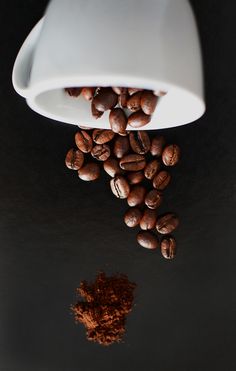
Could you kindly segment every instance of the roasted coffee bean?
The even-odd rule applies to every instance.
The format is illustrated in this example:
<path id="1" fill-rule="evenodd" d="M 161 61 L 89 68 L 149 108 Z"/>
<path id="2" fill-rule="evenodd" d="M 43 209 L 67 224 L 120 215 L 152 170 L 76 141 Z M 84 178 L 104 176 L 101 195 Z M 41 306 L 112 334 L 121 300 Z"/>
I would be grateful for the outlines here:
<path id="1" fill-rule="evenodd" d="M 162 195 L 159 191 L 155 190 L 150 190 L 152 191 L 148 192 L 145 198 L 145 203 L 147 207 L 151 209 L 155 209 L 159 207 L 162 201 Z"/>
<path id="2" fill-rule="evenodd" d="M 122 133 L 126 131 L 127 124 L 127 120 L 126 116 L 124 112 L 121 108 L 116 108 L 112 109 L 109 115 L 109 118 L 110 126 L 113 132 L 118 133 Z"/>
<path id="3" fill-rule="evenodd" d="M 127 178 L 129 182 L 131 185 L 135 185 L 141 183 L 143 181 L 144 177 L 144 175 L 142 171 L 137 171 L 139 172 L 133 172 L 127 173 Z"/>
<path id="4" fill-rule="evenodd" d="M 141 211 L 137 208 L 131 208 L 127 210 L 124 216 L 124 221 L 127 226 L 131 228 L 133 228 L 139 225 L 140 221 L 142 217 L 142 215 Z"/>
<path id="5" fill-rule="evenodd" d="M 140 228 L 143 230 L 151 230 L 155 228 L 157 219 L 157 214 L 156 210 L 146 209 L 145 210 L 143 214 L 142 218 L 140 221 Z"/>
<path id="6" fill-rule="evenodd" d="M 121 95 L 126 93 L 128 89 L 123 87 L 112 87 L 112 89 L 117 95 Z"/>
<path id="7" fill-rule="evenodd" d="M 174 238 L 172 237 L 170 237 L 166 236 L 168 237 L 164 237 L 161 242 L 161 252 L 164 258 L 169 259 L 169 260 L 174 258 L 176 254 L 176 242 Z"/>
<path id="8" fill-rule="evenodd" d="M 104 144 L 110 141 L 114 138 L 115 134 L 112 130 L 95 129 L 93 132 L 92 136 L 93 140 L 96 144 Z"/>
<path id="9" fill-rule="evenodd" d="M 143 89 L 135 88 L 128 88 L 128 91 L 129 95 L 132 95 L 140 91 L 143 91 Z"/>
<path id="10" fill-rule="evenodd" d="M 180 149 L 178 145 L 174 144 L 173 145 L 169 145 L 163 149 L 162 158 L 163 163 L 167 166 L 172 166 L 176 165 L 179 161 L 180 157 Z"/>
<path id="11" fill-rule="evenodd" d="M 158 98 L 156 95 L 154 95 L 152 91 L 150 91 L 146 90 L 142 92 L 141 103 L 141 107 L 144 113 L 148 115 L 152 115 L 156 109 Z"/>
<path id="12" fill-rule="evenodd" d="M 169 184 L 171 179 L 171 175 L 166 171 L 161 171 L 154 177 L 153 182 L 153 187 L 158 190 L 164 190 Z"/>
<path id="13" fill-rule="evenodd" d="M 134 113 L 129 116 L 128 121 L 128 125 L 129 125 L 134 128 L 138 128 L 142 127 L 146 125 L 151 121 L 151 117 L 150 115 L 146 115 L 143 111 L 140 110 L 140 111 Z"/>
<path id="14" fill-rule="evenodd" d="M 92 116 L 96 119 L 100 118 L 103 114 L 105 112 L 100 112 L 99 109 L 98 111 L 94 104 L 92 100 L 91 108 Z"/>
<path id="15" fill-rule="evenodd" d="M 112 177 L 113 178 L 117 175 L 122 175 L 124 171 L 120 168 L 118 160 L 116 158 L 112 158 L 110 157 L 104 162 L 103 167 L 106 173 Z"/>
<path id="16" fill-rule="evenodd" d="M 65 88 L 65 91 L 70 95 L 68 96 L 74 97 L 78 97 L 81 93 L 82 88 L 75 87 L 71 87 L 69 88 Z"/>
<path id="17" fill-rule="evenodd" d="M 81 94 L 84 98 L 85 99 L 88 101 L 92 100 L 95 94 L 96 88 L 94 87 L 84 87 L 81 92 Z"/>
<path id="18" fill-rule="evenodd" d="M 93 146 L 93 142 L 91 137 L 86 131 L 82 130 L 83 131 L 78 131 L 75 135 L 75 142 L 77 146 L 82 152 L 87 153 L 91 152 Z"/>
<path id="19" fill-rule="evenodd" d="M 78 174 L 79 178 L 85 181 L 93 181 L 99 178 L 100 173 L 100 169 L 98 164 L 96 163 L 88 163 L 84 166 L 79 170 L 78 169 Z"/>
<path id="20" fill-rule="evenodd" d="M 103 112 L 112 108 L 115 107 L 118 101 L 118 97 L 116 93 L 110 88 L 101 88 L 98 93 L 94 98 L 92 102 L 97 110 Z"/>
<path id="21" fill-rule="evenodd" d="M 126 179 L 122 176 L 117 176 L 111 180 L 110 183 L 111 189 L 113 193 L 117 198 L 124 199 L 128 197 L 130 191 L 130 187 Z"/>
<path id="22" fill-rule="evenodd" d="M 120 166 L 123 170 L 130 171 L 138 171 L 144 169 L 144 168 L 146 165 L 146 161 L 144 156 L 136 154 L 131 154 L 123 157 L 120 161 Z"/>
<path id="23" fill-rule="evenodd" d="M 150 161 L 146 166 L 144 170 L 144 174 L 147 179 L 152 180 L 157 173 L 160 169 L 161 168 L 161 164 L 158 160 L 154 159 L 155 160 Z"/>
<path id="24" fill-rule="evenodd" d="M 83 165 L 84 161 L 84 157 L 83 153 L 79 150 L 70 149 L 67 154 L 65 159 L 65 163 L 68 168 L 72 170 L 79 170 Z"/>
<path id="25" fill-rule="evenodd" d="M 130 207 L 134 207 L 140 205 L 144 202 L 146 191 L 145 187 L 138 185 L 136 185 L 132 187 L 128 197 L 127 200 L 127 202 Z"/>
<path id="26" fill-rule="evenodd" d="M 132 112 L 136 112 L 140 110 L 141 108 L 141 100 L 142 92 L 140 91 L 134 94 L 130 97 L 129 98 L 127 102 L 127 108 Z"/>
<path id="27" fill-rule="evenodd" d="M 152 250 L 157 248 L 159 244 L 157 236 L 154 233 L 146 231 L 140 231 L 137 236 L 137 241 L 141 246 L 145 248 L 150 249 Z"/>
<path id="28" fill-rule="evenodd" d="M 131 131 L 129 135 L 129 139 L 132 150 L 136 153 L 141 154 L 145 154 L 150 150 L 150 146 L 151 144 L 149 136 L 146 131 Z"/>
<path id="29" fill-rule="evenodd" d="M 127 88 L 126 91 L 119 95 L 118 98 L 118 104 L 119 104 L 121 108 L 125 108 L 127 107 L 127 103 L 129 96 Z"/>
<path id="30" fill-rule="evenodd" d="M 179 220 L 177 216 L 173 213 L 170 213 L 158 218 L 156 226 L 157 231 L 161 234 L 169 234 L 173 232 L 178 226 L 179 224 Z"/>
<path id="31" fill-rule="evenodd" d="M 116 157 L 120 159 L 121 158 L 128 153 L 130 148 L 129 143 L 129 141 L 127 137 L 117 136 L 114 142 L 114 145 L 113 152 Z"/>
<path id="32" fill-rule="evenodd" d="M 96 159 L 99 161 L 105 161 L 109 158 L 111 153 L 110 152 L 110 147 L 106 144 L 101 144 L 103 145 L 98 145 L 94 146 L 91 152 L 91 155 Z"/>
<path id="33" fill-rule="evenodd" d="M 150 151 L 153 156 L 161 157 L 160 156 L 162 155 L 163 149 L 165 145 L 165 141 L 164 137 L 160 136 L 156 137 L 155 136 L 152 140 L 151 148 Z"/>

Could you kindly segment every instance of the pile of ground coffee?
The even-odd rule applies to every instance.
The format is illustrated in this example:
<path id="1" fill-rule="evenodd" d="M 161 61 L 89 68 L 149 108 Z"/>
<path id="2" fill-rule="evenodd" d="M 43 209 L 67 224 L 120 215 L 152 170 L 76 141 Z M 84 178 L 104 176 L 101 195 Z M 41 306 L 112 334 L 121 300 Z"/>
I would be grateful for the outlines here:
<path id="1" fill-rule="evenodd" d="M 127 276 L 119 274 L 107 277 L 104 272 L 99 272 L 94 283 L 89 283 L 86 281 L 82 281 L 77 291 L 78 296 L 82 297 L 84 301 L 79 300 L 76 304 L 71 307 L 76 323 L 80 322 L 85 326 L 86 330 L 87 339 L 98 343 L 105 346 L 109 345 L 116 342 L 120 342 L 125 332 L 125 327 L 126 317 L 131 310 L 134 298 L 133 294 L 136 284 L 129 281 Z"/>

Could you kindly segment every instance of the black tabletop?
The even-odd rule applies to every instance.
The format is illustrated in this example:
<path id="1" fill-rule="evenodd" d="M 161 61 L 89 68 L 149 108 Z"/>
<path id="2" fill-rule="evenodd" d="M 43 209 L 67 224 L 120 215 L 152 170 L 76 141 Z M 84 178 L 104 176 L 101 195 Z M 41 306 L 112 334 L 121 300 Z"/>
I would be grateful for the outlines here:
<path id="1" fill-rule="evenodd" d="M 109 189 L 108 177 L 104 176 L 97 182 L 90 184 L 78 180 L 77 175 L 64 167 L 64 155 L 73 144 L 76 127 L 49 120 L 34 113 L 14 91 L 11 84 L 11 72 L 15 57 L 25 37 L 43 13 L 47 1 L 10 1 L 1 5 L 1 13 L 6 21 L 1 21 L 1 65 L 0 80 L 1 106 L 0 135 L 1 187 L 0 198 L 0 371 L 109 371 L 113 370 L 186 371 L 234 370 L 235 302 L 233 295 L 236 251 L 235 246 L 236 167 L 235 144 L 236 127 L 235 118 L 235 68 L 233 51 L 234 45 L 233 31 L 235 8 L 233 1 L 192 1 L 199 24 L 204 56 L 207 112 L 198 122 L 182 127 L 160 131 L 168 141 L 178 143 L 182 150 L 182 160 L 173 172 L 174 180 L 166 194 L 165 208 L 178 213 L 182 222 L 176 234 L 179 253 L 174 261 L 169 262 L 161 257 L 160 251 L 151 252 L 141 248 L 135 243 L 135 232 L 127 228 L 121 220 L 127 204 L 114 198 Z M 87 341 L 83 327 L 75 325 L 70 312 L 70 305 L 75 299 L 75 290 L 82 279 L 93 280 L 100 269 L 110 274 L 118 272 L 124 273 L 137 284 L 134 308 L 127 321 L 127 332 L 123 342 L 106 348 Z"/>

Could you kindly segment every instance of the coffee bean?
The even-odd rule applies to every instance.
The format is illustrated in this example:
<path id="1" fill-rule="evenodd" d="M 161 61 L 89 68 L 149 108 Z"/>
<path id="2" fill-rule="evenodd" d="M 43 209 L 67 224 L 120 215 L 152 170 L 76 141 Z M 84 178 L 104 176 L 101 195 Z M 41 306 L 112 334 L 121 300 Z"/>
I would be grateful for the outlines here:
<path id="1" fill-rule="evenodd" d="M 92 100 L 95 94 L 96 88 L 94 87 L 84 87 L 81 92 L 81 94 L 84 98 L 85 99 L 88 101 Z"/>
<path id="2" fill-rule="evenodd" d="M 127 104 L 127 108 L 132 112 L 136 112 L 140 110 L 141 108 L 141 100 L 142 92 L 140 91 L 134 94 L 128 99 Z"/>
<path id="3" fill-rule="evenodd" d="M 104 162 L 103 166 L 106 173 L 112 177 L 116 177 L 114 176 L 119 175 L 123 174 L 123 170 L 120 168 L 118 160 L 114 158 L 109 158 Z"/>
<path id="4" fill-rule="evenodd" d="M 114 146 L 113 151 L 114 155 L 118 158 L 122 158 L 124 155 L 128 153 L 130 148 L 129 143 L 129 141 L 127 137 L 117 136 L 114 142 Z"/>
<path id="5" fill-rule="evenodd" d="M 146 191 L 145 187 L 139 185 L 135 185 L 131 190 L 127 199 L 127 202 L 130 207 L 134 207 L 140 205 L 144 202 Z"/>
<path id="6" fill-rule="evenodd" d="M 103 114 L 105 112 L 99 112 L 101 111 L 97 110 L 92 100 L 91 108 L 92 116 L 96 119 L 100 118 Z"/>
<path id="7" fill-rule="evenodd" d="M 161 164 L 158 160 L 154 159 L 155 160 L 150 161 L 146 166 L 144 170 L 144 174 L 147 179 L 152 180 L 157 173 L 160 169 L 161 168 Z"/>
<path id="8" fill-rule="evenodd" d="M 118 96 L 118 104 L 119 104 L 121 108 L 125 108 L 127 107 L 127 103 L 129 96 L 127 88 L 126 91 Z"/>
<path id="9" fill-rule="evenodd" d="M 138 171 L 144 169 L 144 168 L 146 165 L 146 161 L 144 156 L 136 154 L 131 154 L 123 157 L 120 161 L 120 166 L 123 170 L 132 171 Z"/>
<path id="10" fill-rule="evenodd" d="M 155 156 L 160 157 L 162 155 L 163 149 L 165 145 L 165 140 L 163 136 L 157 136 L 152 139 L 150 153 L 151 151 L 152 156 Z"/>
<path id="11" fill-rule="evenodd" d="M 157 219 L 157 214 L 156 210 L 146 209 L 145 209 L 144 213 L 140 222 L 140 228 L 143 230 L 151 230 L 155 228 Z"/>
<path id="12" fill-rule="evenodd" d="M 174 144 L 172 145 L 168 145 L 168 146 L 164 148 L 164 150 L 162 154 L 162 159 L 163 163 L 167 166 L 172 166 L 176 165 L 179 161 L 180 157 L 180 149 L 178 145 Z"/>
<path id="13" fill-rule="evenodd" d="M 153 187 L 158 190 L 164 190 L 169 184 L 171 179 L 171 175 L 166 171 L 161 171 L 154 177 L 153 182 Z"/>
<path id="14" fill-rule="evenodd" d="M 122 176 L 117 176 L 111 180 L 110 183 L 111 189 L 113 193 L 117 198 L 124 199 L 128 197 L 130 191 L 130 187 L 126 179 Z"/>
<path id="15" fill-rule="evenodd" d="M 103 145 L 98 145 L 94 146 L 91 152 L 91 155 L 96 159 L 99 161 L 106 161 L 110 156 L 110 147 L 106 144 L 101 144 Z"/>
<path id="16" fill-rule="evenodd" d="M 145 199 L 145 203 L 147 207 L 151 209 L 155 209 L 159 207 L 162 201 L 162 195 L 159 191 L 155 190 L 151 190 L 146 196 Z"/>
<path id="17" fill-rule="evenodd" d="M 123 87 L 112 87 L 112 89 L 117 95 L 121 95 L 126 93 L 128 89 Z"/>
<path id="18" fill-rule="evenodd" d="M 164 237 L 161 242 L 161 252 L 164 258 L 169 259 L 169 260 L 174 258 L 176 254 L 176 242 L 174 238 L 172 237 Z"/>
<path id="19" fill-rule="evenodd" d="M 143 91 L 143 89 L 135 88 L 128 88 L 128 91 L 129 95 L 132 95 L 140 91 Z"/>
<path id="20" fill-rule="evenodd" d="M 144 90 L 146 91 L 143 91 L 141 99 L 141 107 L 144 113 L 148 115 L 152 115 L 156 109 L 158 98 L 156 95 L 154 95 L 152 91 Z"/>
<path id="21" fill-rule="evenodd" d="M 84 161 L 84 157 L 83 153 L 79 150 L 70 149 L 67 154 L 65 159 L 65 163 L 68 168 L 72 170 L 79 170 L 83 165 Z"/>
<path id="22" fill-rule="evenodd" d="M 157 248 L 159 243 L 158 240 L 157 236 L 151 232 L 145 231 L 140 231 L 137 236 L 137 240 L 140 245 L 145 248 L 150 249 L 152 250 Z"/>
<path id="23" fill-rule="evenodd" d="M 136 153 L 141 154 L 145 154 L 150 150 L 150 146 L 151 144 L 149 136 L 146 131 L 131 131 L 129 135 L 129 139 L 132 150 Z"/>
<path id="24" fill-rule="evenodd" d="M 133 172 L 127 173 L 127 178 L 130 184 L 133 185 L 138 184 L 142 182 L 144 178 L 144 175 L 142 171 L 137 171 L 139 172 Z"/>
<path id="25" fill-rule="evenodd" d="M 69 88 L 65 88 L 65 91 L 70 95 L 68 96 L 74 97 L 78 97 L 81 93 L 82 88 L 75 87 L 71 87 Z"/>
<path id="26" fill-rule="evenodd" d="M 113 132 L 118 133 L 122 133 L 126 131 L 127 124 L 127 120 L 126 116 L 124 112 L 121 108 L 115 108 L 111 110 L 109 117 L 110 126 Z"/>
<path id="27" fill-rule="evenodd" d="M 96 144 L 104 144 L 110 141 L 114 138 L 115 134 L 112 130 L 95 129 L 93 132 L 92 136 L 93 140 Z"/>
<path id="28" fill-rule="evenodd" d="M 110 88 L 101 88 L 98 93 L 93 99 L 93 103 L 95 107 L 98 111 L 104 112 L 112 108 L 117 105 L 118 99 L 117 94 Z"/>
<path id="29" fill-rule="evenodd" d="M 128 125 L 129 125 L 134 128 L 138 128 L 142 127 L 146 125 L 151 121 L 151 117 L 150 115 L 146 115 L 143 111 L 140 110 L 140 111 L 134 113 L 129 116 L 128 121 Z"/>
<path id="30" fill-rule="evenodd" d="M 89 153 L 92 149 L 93 145 L 93 142 L 91 137 L 86 131 L 82 130 L 83 131 L 78 131 L 75 135 L 75 142 L 77 146 L 81 151 L 85 153 Z"/>
<path id="31" fill-rule="evenodd" d="M 79 178 L 85 181 L 93 181 L 99 178 L 100 173 L 100 169 L 98 164 L 96 163 L 87 163 L 86 165 L 81 168 L 78 172 L 78 174 Z"/>
<path id="32" fill-rule="evenodd" d="M 131 208 L 127 210 L 124 216 L 124 221 L 127 226 L 131 228 L 133 228 L 139 225 L 140 221 L 142 217 L 142 215 L 141 211 L 137 208 Z"/>
<path id="33" fill-rule="evenodd" d="M 173 232 L 178 226 L 179 224 L 179 220 L 175 214 L 174 213 L 170 213 L 158 218 L 156 226 L 157 231 L 161 234 L 169 234 Z"/>

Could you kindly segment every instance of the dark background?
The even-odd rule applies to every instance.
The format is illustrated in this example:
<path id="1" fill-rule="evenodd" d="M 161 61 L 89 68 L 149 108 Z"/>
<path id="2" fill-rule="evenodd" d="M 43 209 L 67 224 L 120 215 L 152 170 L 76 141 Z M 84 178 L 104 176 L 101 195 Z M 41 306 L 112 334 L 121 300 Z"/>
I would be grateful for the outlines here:
<path id="1" fill-rule="evenodd" d="M 114 198 L 109 190 L 108 178 L 104 176 L 100 181 L 90 184 L 79 181 L 76 174 L 66 169 L 64 165 L 65 152 L 74 144 L 75 127 L 51 121 L 34 113 L 13 90 L 11 83 L 11 72 L 15 57 L 24 39 L 43 13 L 47 1 L 26 0 L 1 2 L 1 56 L 0 89 L 1 95 L 0 144 L 0 229 L 0 371 L 109 371 L 113 370 L 182 371 L 234 371 L 235 318 L 234 277 L 236 252 L 235 245 L 236 167 L 235 144 L 236 127 L 235 116 L 235 66 L 233 53 L 235 1 L 192 0 L 199 24 L 205 63 L 207 114 L 196 123 L 179 128 L 162 131 L 168 141 L 178 143 L 182 149 L 182 161 L 173 172 L 174 180 L 166 194 L 165 210 L 177 211 L 181 218 L 181 225 L 176 233 L 179 254 L 174 262 L 165 261 L 158 252 L 150 252 L 138 247 L 135 241 L 135 232 L 126 228 L 121 220 L 127 204 Z M 83 328 L 74 324 L 69 308 L 74 299 L 74 291 L 82 279 L 92 280 L 100 268 L 109 273 L 121 272 L 137 283 L 136 305 L 128 320 L 124 343 L 105 348 L 87 341 Z"/>

